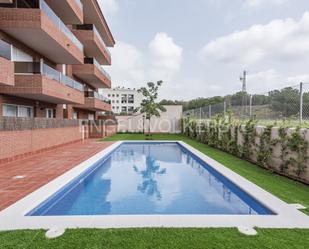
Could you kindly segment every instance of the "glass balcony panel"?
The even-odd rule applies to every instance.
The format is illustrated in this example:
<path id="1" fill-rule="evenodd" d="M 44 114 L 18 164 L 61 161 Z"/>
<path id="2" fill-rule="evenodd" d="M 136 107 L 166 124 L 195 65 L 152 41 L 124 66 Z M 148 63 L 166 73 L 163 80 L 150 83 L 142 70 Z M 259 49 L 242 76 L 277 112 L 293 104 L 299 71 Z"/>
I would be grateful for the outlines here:
<path id="1" fill-rule="evenodd" d="M 84 88 L 82 84 L 69 77 L 65 75 L 53 68 L 44 63 L 38 62 L 15 62 L 15 73 L 24 74 L 41 74 L 46 76 L 52 79 L 65 85 L 80 91 L 84 91 Z"/>
<path id="2" fill-rule="evenodd" d="M 75 0 L 75 1 L 79 7 L 83 10 L 83 5 L 81 1 L 79 0 Z"/>
<path id="3" fill-rule="evenodd" d="M 9 60 L 11 60 L 11 45 L 2 40 L 0 40 L 0 56 L 5 58 Z"/>
<path id="4" fill-rule="evenodd" d="M 80 50 L 83 50 L 83 46 L 82 44 L 69 29 L 61 20 L 46 3 L 44 0 L 40 0 L 40 8 L 49 18 L 57 27 L 57 28 L 65 34 Z"/>
<path id="5" fill-rule="evenodd" d="M 111 80 L 111 77 L 103 68 L 94 58 L 84 58 L 84 63 L 87 64 L 94 64 L 108 79 Z"/>

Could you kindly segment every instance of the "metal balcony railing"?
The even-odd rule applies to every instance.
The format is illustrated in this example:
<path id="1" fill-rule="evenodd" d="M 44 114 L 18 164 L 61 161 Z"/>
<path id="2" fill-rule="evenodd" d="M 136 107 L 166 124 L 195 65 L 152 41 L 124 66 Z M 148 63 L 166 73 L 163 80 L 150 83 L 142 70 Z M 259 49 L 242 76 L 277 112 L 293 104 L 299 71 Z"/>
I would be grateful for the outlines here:
<path id="1" fill-rule="evenodd" d="M 0 40 L 0 56 L 6 58 L 6 59 L 11 60 L 11 52 L 12 48 L 11 44 L 9 44 L 2 40 Z"/>
<path id="2" fill-rule="evenodd" d="M 67 76 L 58 71 L 53 68 L 42 62 L 15 62 L 15 73 L 18 74 L 41 74 L 46 76 L 65 85 L 80 91 L 83 92 L 84 88 L 82 84 Z"/>
<path id="3" fill-rule="evenodd" d="M 94 58 L 84 58 L 84 63 L 87 64 L 94 64 L 108 79 L 111 80 L 111 77 L 103 68 Z"/>
<path id="4" fill-rule="evenodd" d="M 102 44 L 109 55 L 110 57 L 111 55 L 111 54 L 105 43 L 97 29 L 94 24 L 84 24 L 80 25 L 74 25 L 74 29 L 79 30 L 92 30 L 99 39 Z"/>

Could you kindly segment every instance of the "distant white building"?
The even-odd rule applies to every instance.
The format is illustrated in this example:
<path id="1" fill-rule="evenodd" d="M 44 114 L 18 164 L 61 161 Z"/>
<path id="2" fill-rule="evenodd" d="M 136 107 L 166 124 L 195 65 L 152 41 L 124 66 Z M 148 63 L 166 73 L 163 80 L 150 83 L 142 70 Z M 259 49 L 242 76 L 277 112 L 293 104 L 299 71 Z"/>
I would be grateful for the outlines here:
<path id="1" fill-rule="evenodd" d="M 142 94 L 135 89 L 118 88 L 120 87 L 117 88 L 111 89 L 103 89 L 101 90 L 101 94 L 105 97 L 111 100 L 111 104 L 113 113 L 118 114 L 133 114 L 134 110 L 140 107 L 142 100 Z"/>

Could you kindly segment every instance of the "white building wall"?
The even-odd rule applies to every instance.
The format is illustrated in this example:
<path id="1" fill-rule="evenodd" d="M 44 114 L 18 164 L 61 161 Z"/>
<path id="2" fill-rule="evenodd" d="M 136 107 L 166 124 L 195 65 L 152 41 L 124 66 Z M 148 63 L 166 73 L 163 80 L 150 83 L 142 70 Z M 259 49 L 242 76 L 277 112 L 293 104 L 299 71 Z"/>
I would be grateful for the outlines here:
<path id="1" fill-rule="evenodd" d="M 183 110 L 182 111 L 182 106 L 163 106 L 166 108 L 166 112 L 161 112 L 161 116 L 158 118 L 153 116 L 150 123 L 151 127 L 151 133 L 181 133 L 181 128 L 180 124 Z M 143 132 L 143 126 L 146 133 L 148 132 L 149 122 L 143 118 L 143 114 L 138 114 L 131 116 L 116 116 L 118 123 L 118 132 Z"/>
<path id="2" fill-rule="evenodd" d="M 134 110 L 140 107 L 142 100 L 142 94 L 137 91 L 138 90 L 117 88 L 118 89 L 101 89 L 100 92 L 102 95 L 111 100 L 112 111 L 116 114 L 125 113 L 132 113 L 132 110 Z M 132 103 L 128 102 L 130 101 L 128 97 L 129 95 L 133 95 L 134 97 L 134 102 Z M 122 97 L 126 95 L 126 103 L 123 103 L 124 98 Z M 125 107 L 126 111 L 124 109 Z"/>

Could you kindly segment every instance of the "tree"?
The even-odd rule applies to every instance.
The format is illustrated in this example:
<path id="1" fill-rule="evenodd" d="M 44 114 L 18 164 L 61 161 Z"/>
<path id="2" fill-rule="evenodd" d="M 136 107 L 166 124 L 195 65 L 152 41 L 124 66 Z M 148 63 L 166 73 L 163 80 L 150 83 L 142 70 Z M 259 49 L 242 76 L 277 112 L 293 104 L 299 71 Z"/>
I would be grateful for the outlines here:
<path id="1" fill-rule="evenodd" d="M 156 102 L 156 101 L 158 97 L 158 91 L 163 82 L 159 80 L 156 84 L 152 82 L 148 82 L 146 87 L 142 87 L 137 91 L 139 92 L 143 95 L 143 99 L 141 105 L 142 106 L 138 109 L 141 113 L 145 114 L 146 120 L 150 121 L 149 122 L 149 134 L 151 133 L 151 129 L 150 125 L 151 117 L 155 116 L 156 117 L 160 117 L 160 111 L 165 112 L 166 110 L 162 104 Z"/>

